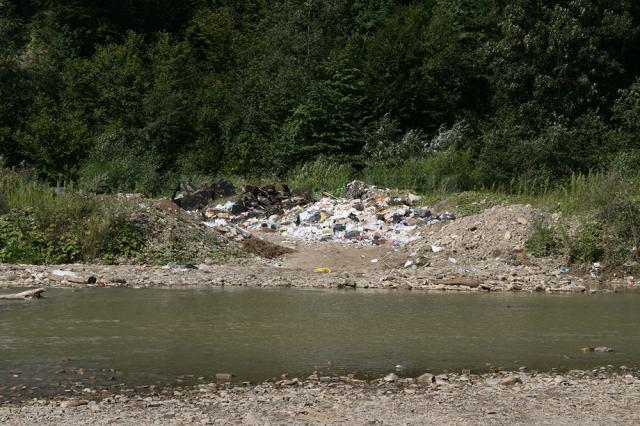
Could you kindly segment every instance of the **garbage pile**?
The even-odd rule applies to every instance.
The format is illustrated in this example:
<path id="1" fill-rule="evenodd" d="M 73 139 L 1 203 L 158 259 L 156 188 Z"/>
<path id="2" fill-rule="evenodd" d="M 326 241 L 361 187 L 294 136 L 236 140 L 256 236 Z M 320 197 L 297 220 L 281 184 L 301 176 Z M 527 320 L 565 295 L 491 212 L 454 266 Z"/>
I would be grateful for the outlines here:
<path id="1" fill-rule="evenodd" d="M 190 182 L 183 182 L 178 184 L 173 193 L 171 200 L 181 208 L 188 211 L 194 211 L 204 209 L 213 199 L 222 198 L 235 195 L 236 190 L 232 182 L 225 180 L 219 180 L 211 186 L 207 184 L 195 185 Z"/>
<path id="2" fill-rule="evenodd" d="M 397 194 L 375 188 L 359 181 L 354 181 L 347 186 L 347 198 L 339 198 L 325 197 L 314 203 L 303 197 L 293 197 L 284 184 L 282 193 L 272 188 L 245 188 L 241 197 L 236 201 L 217 205 L 204 213 L 210 219 L 207 225 L 234 233 L 238 232 L 236 225 L 245 229 L 280 233 L 286 236 L 307 241 L 335 241 L 351 243 L 400 246 L 405 245 L 420 238 L 423 227 L 443 221 L 448 221 L 456 218 L 448 212 L 436 215 L 426 208 L 411 206 L 422 198 L 408 192 Z"/>
<path id="3" fill-rule="evenodd" d="M 225 203 L 207 207 L 203 213 L 205 217 L 209 219 L 214 218 L 228 219 L 234 216 L 240 216 L 239 219 L 244 219 L 269 216 L 282 214 L 284 211 L 293 207 L 306 204 L 310 202 L 306 197 L 294 196 L 291 192 L 286 184 L 281 184 L 281 189 L 278 189 L 276 185 L 270 185 L 262 187 L 258 187 L 250 185 L 243 185 L 241 188 L 241 195 L 234 201 L 228 201 Z"/>

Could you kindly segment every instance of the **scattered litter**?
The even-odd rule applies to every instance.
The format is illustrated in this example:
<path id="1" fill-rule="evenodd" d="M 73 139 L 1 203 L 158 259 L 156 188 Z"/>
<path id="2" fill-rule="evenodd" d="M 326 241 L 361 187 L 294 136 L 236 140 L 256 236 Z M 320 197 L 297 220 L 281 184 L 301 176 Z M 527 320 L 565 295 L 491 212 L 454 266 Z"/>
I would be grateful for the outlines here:
<path id="1" fill-rule="evenodd" d="M 436 253 L 440 252 L 444 250 L 444 248 L 436 245 L 433 245 L 431 246 L 432 252 Z"/>
<path id="2" fill-rule="evenodd" d="M 592 277 L 596 277 L 600 275 L 601 270 L 601 266 L 600 262 L 594 262 L 591 267 L 589 272 Z"/>
<path id="3" fill-rule="evenodd" d="M 373 263 L 377 263 L 380 261 L 377 259 L 373 259 L 369 262 Z"/>
<path id="4" fill-rule="evenodd" d="M 314 271 L 316 273 L 330 273 L 331 271 L 331 269 L 327 267 L 322 267 L 318 268 L 315 268 Z"/>
<path id="5" fill-rule="evenodd" d="M 203 184 L 197 186 L 189 182 L 190 183 L 180 183 L 174 190 L 171 200 L 181 208 L 188 211 L 200 210 L 213 200 L 214 196 L 214 192 L 208 184 Z"/>
<path id="6" fill-rule="evenodd" d="M 571 268 L 566 266 L 560 268 L 560 273 L 565 274 L 570 272 L 571 270 Z"/>
<path id="7" fill-rule="evenodd" d="M 162 268 L 165 269 L 169 269 L 184 272 L 182 271 L 193 270 L 198 269 L 198 267 L 194 265 L 190 264 L 169 263 Z"/>
<path id="8" fill-rule="evenodd" d="M 581 351 L 585 353 L 595 352 L 596 353 L 608 353 L 616 351 L 613 348 L 602 346 L 598 347 L 587 347 L 581 348 Z"/>
<path id="9" fill-rule="evenodd" d="M 353 244 L 403 246 L 421 238 L 422 228 L 443 221 L 455 220 L 455 216 L 448 212 L 437 215 L 422 207 L 414 209 L 411 204 L 421 198 L 408 192 L 400 193 L 380 189 L 355 180 L 347 186 L 347 198 L 325 197 L 315 202 L 310 201 L 307 197 L 294 197 L 284 183 L 280 191 L 273 185 L 260 188 L 246 185 L 242 187 L 242 193 L 236 201 L 229 201 L 204 209 L 203 214 L 208 219 L 207 225 L 216 228 L 231 235 L 238 234 L 238 230 L 232 230 L 232 224 L 250 230 L 257 230 L 265 232 L 278 232 L 282 235 L 306 241 L 331 241 Z"/>
<path id="10" fill-rule="evenodd" d="M 97 278 L 94 276 L 86 275 L 82 275 L 72 271 L 62 270 L 54 270 L 45 273 L 45 277 L 50 280 L 62 282 L 67 282 L 81 284 L 94 284 L 97 282 Z"/>
<path id="11" fill-rule="evenodd" d="M 454 214 L 449 212 L 445 212 L 438 216 L 438 219 L 441 221 L 448 221 L 455 220 L 456 218 Z"/>
<path id="12" fill-rule="evenodd" d="M 236 194 L 236 189 L 232 182 L 223 179 L 217 181 L 211 186 L 208 184 L 195 185 L 191 182 L 181 183 L 175 188 L 171 199 L 176 205 L 187 211 L 192 211 L 204 209 L 212 200 L 232 196 Z"/>
<path id="13" fill-rule="evenodd" d="M 453 258 L 449 258 L 448 261 L 453 264 L 456 264 L 457 263 L 457 259 Z"/>
<path id="14" fill-rule="evenodd" d="M 470 269 L 466 267 L 464 267 L 459 269 L 459 272 L 463 274 L 467 274 L 470 273 Z"/>
<path id="15" fill-rule="evenodd" d="M 408 268 L 414 265 L 414 262 L 411 260 L 407 260 L 404 265 L 405 268 Z"/>

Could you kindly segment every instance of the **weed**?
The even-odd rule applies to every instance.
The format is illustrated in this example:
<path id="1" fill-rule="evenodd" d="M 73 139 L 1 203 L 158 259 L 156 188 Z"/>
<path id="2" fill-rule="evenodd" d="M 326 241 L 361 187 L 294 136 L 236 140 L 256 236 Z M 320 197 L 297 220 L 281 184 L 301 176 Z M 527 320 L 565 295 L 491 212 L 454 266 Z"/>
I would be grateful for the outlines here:
<path id="1" fill-rule="evenodd" d="M 569 262 L 572 263 L 578 262 L 583 263 L 589 263 L 601 260 L 605 254 L 605 232 L 600 223 L 586 223 L 581 225 L 577 232 L 567 241 Z"/>
<path id="2" fill-rule="evenodd" d="M 557 255 L 559 252 L 561 243 L 561 239 L 558 235 L 558 231 L 556 227 L 552 226 L 544 216 L 540 216 L 535 219 L 532 224 L 533 228 L 532 233 L 526 244 L 526 248 L 529 253 L 536 257 L 545 257 Z"/>
<path id="3" fill-rule="evenodd" d="M 288 182 L 291 188 L 312 192 L 329 191 L 334 195 L 339 196 L 343 194 L 346 188 L 346 184 L 353 178 L 353 170 L 350 165 L 336 163 L 324 158 L 320 158 L 313 162 L 307 163 L 297 168 L 288 175 Z"/>

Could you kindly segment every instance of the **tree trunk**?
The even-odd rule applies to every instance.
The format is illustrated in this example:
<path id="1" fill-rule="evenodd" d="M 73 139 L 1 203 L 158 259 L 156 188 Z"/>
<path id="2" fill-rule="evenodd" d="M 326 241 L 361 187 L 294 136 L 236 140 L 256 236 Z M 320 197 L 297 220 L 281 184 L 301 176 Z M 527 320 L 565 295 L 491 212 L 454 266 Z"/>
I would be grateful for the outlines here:
<path id="1" fill-rule="evenodd" d="M 37 288 L 39 289 L 29 290 L 15 294 L 0 295 L 0 300 L 24 300 L 36 298 L 42 298 L 42 293 L 46 290 L 42 288 Z"/>

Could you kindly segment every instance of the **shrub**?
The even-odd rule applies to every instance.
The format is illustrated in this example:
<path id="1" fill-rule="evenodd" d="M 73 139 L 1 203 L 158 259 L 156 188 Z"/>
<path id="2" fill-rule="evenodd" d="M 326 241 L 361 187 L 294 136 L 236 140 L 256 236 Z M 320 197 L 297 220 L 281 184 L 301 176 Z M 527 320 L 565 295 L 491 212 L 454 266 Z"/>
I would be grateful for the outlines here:
<path id="1" fill-rule="evenodd" d="M 552 256 L 558 254 L 560 248 L 561 240 L 557 234 L 557 229 L 549 223 L 547 219 L 541 216 L 534 220 L 532 233 L 526 244 L 527 251 L 535 257 L 543 257 Z"/>
<path id="2" fill-rule="evenodd" d="M 599 223 L 584 223 L 572 237 L 567 241 L 569 262 L 575 262 L 588 263 L 602 260 L 605 254 L 605 234 L 604 230 Z"/>
<path id="3" fill-rule="evenodd" d="M 0 262 L 39 264 L 67 263 L 100 260 L 113 264 L 121 256 L 131 256 L 142 247 L 143 239 L 143 229 L 131 219 L 121 207 L 116 204 L 99 203 L 95 197 L 82 195 L 74 192 L 71 186 L 59 191 L 27 176 L 12 172 L 0 171 L 0 194 L 4 200 L 4 209 L 0 211 Z"/>
<path id="4" fill-rule="evenodd" d="M 158 171 L 159 163 L 153 154 L 140 148 L 118 129 L 111 129 L 100 136 L 99 140 L 92 150 L 87 161 L 83 164 L 79 172 L 79 183 L 81 188 L 90 192 L 98 193 L 119 192 L 135 192 L 149 195 L 157 193 L 161 188 L 161 177 Z"/>

